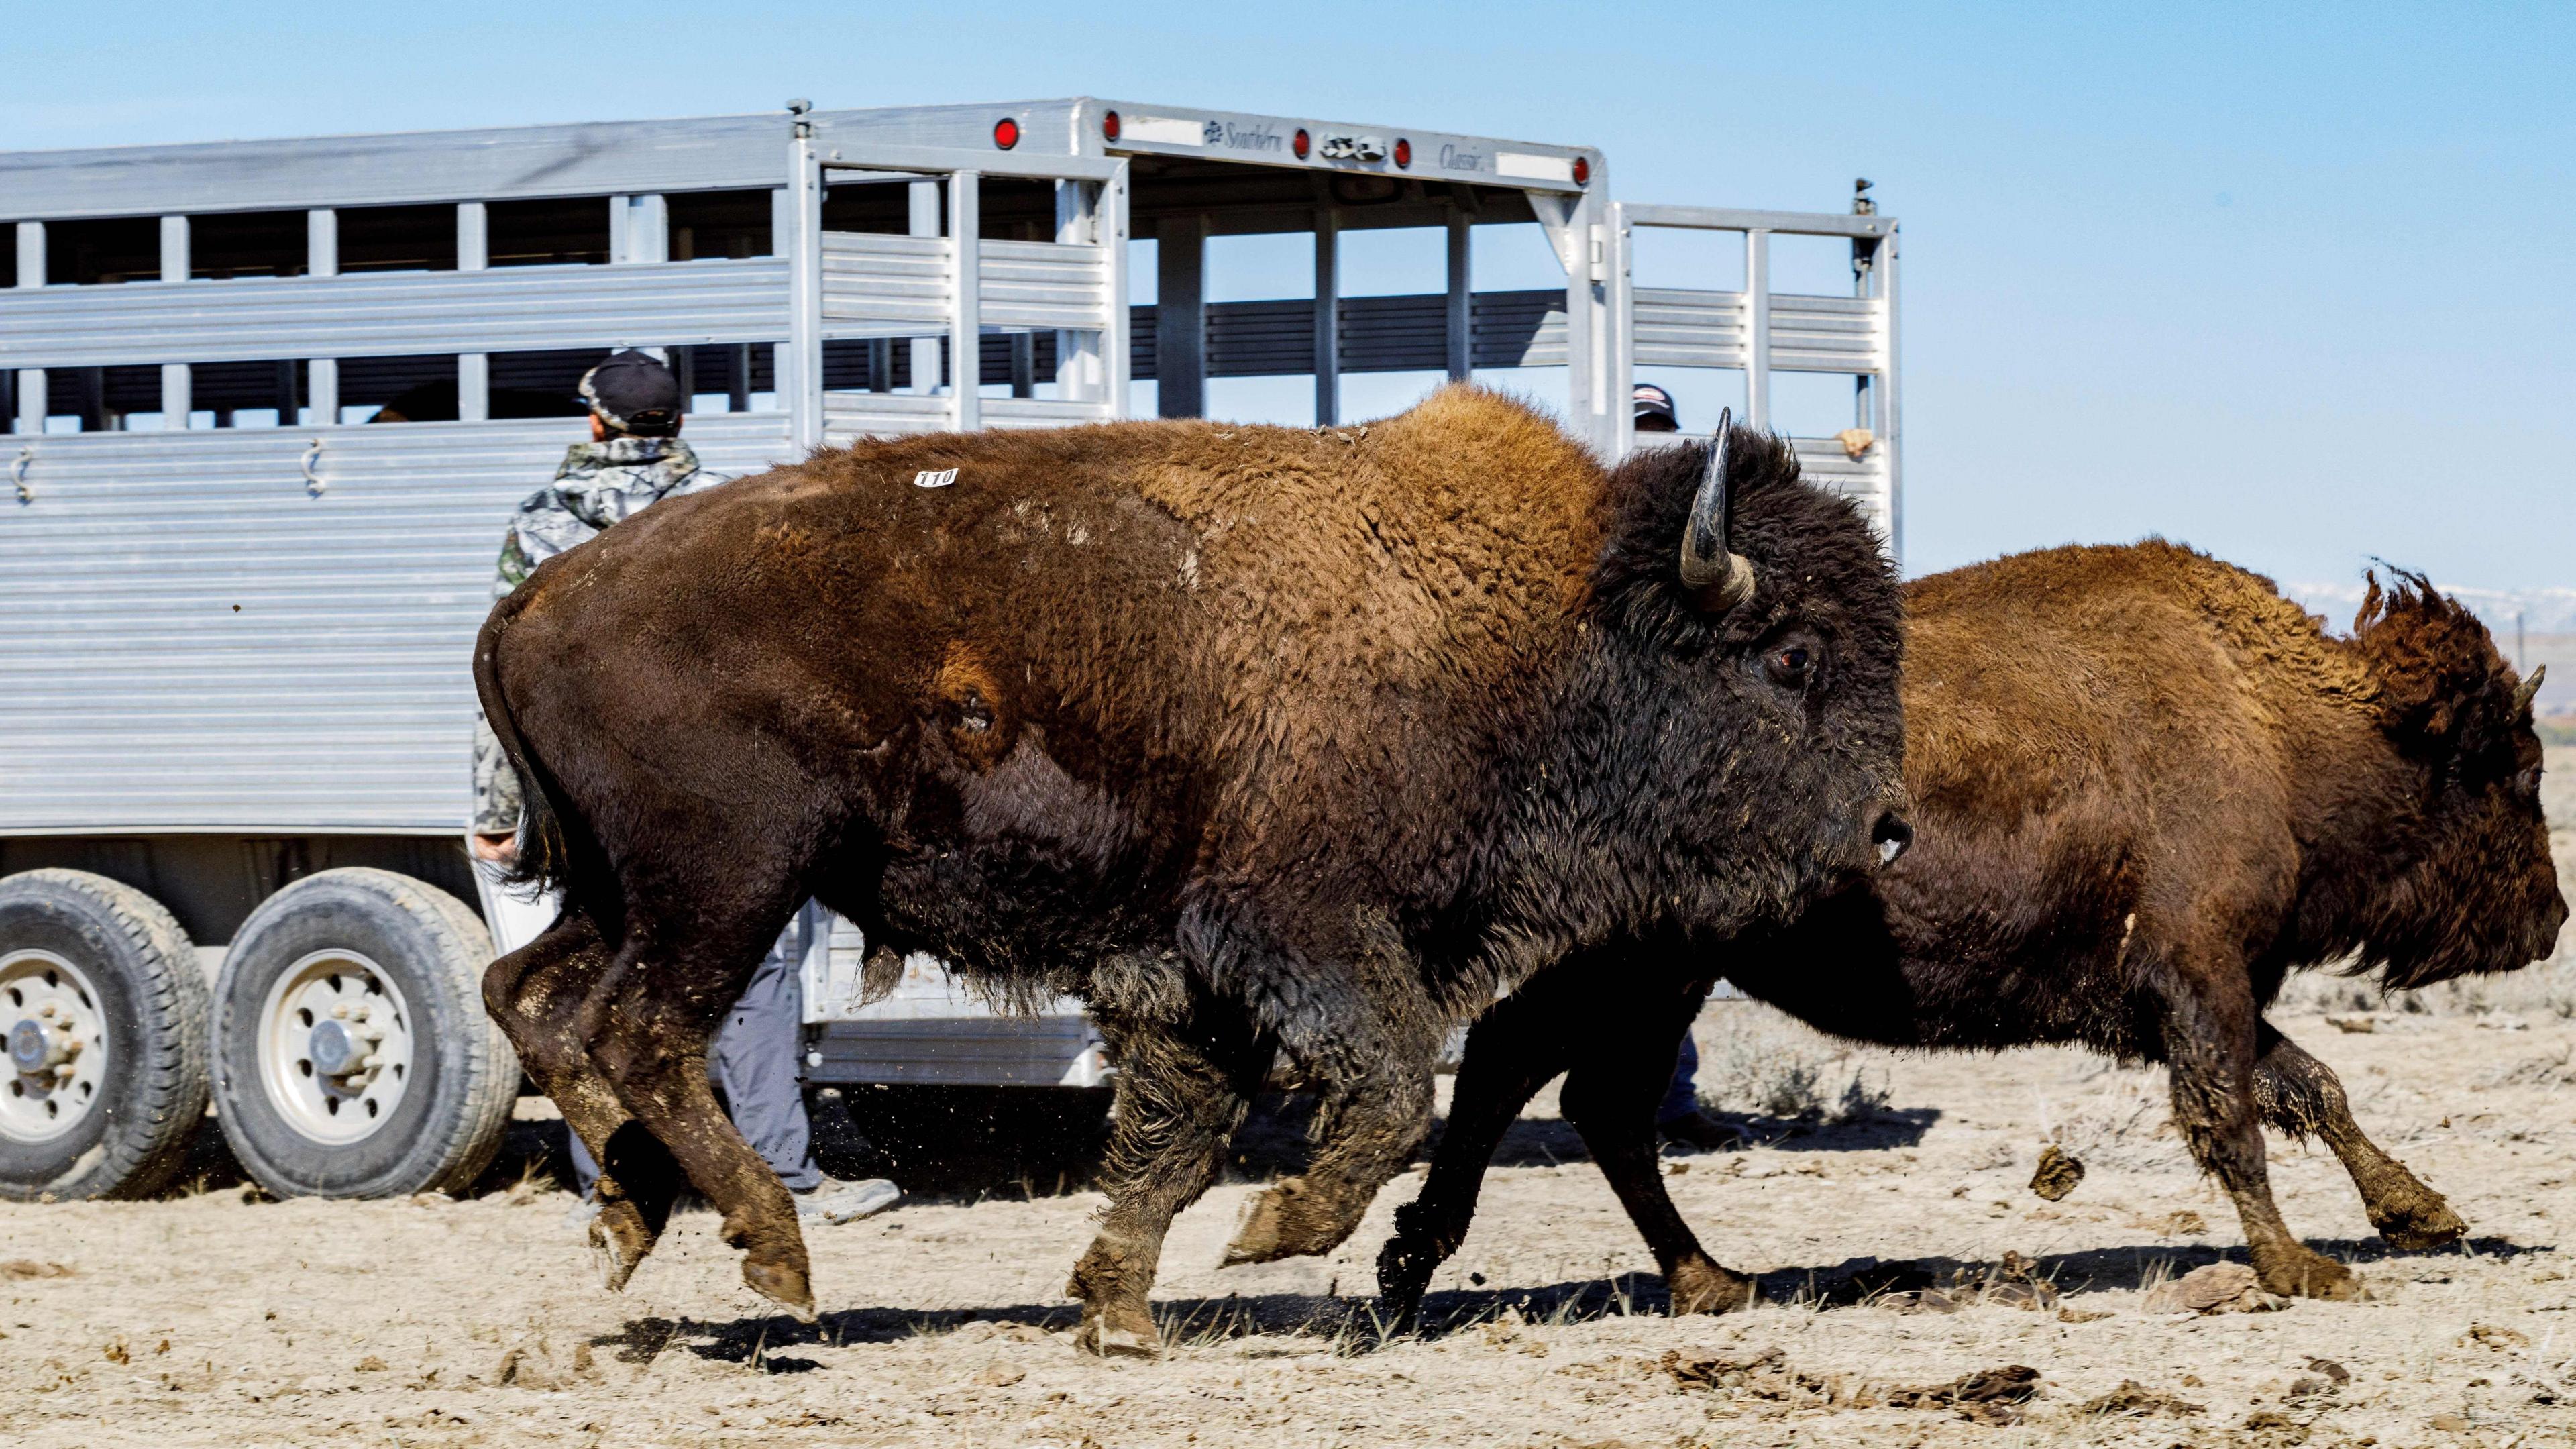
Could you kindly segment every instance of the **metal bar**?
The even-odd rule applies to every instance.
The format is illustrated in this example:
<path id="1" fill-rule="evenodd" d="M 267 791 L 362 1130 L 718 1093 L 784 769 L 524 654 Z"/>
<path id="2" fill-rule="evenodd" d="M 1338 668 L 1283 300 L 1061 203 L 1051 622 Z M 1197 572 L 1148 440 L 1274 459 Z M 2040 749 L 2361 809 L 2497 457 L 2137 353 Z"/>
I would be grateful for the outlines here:
<path id="1" fill-rule="evenodd" d="M 1611 245 L 1609 273 L 1611 335 L 1607 351 L 1610 361 L 1610 457 L 1623 458 L 1634 448 L 1634 394 L 1635 330 L 1633 274 L 1633 233 L 1624 202 L 1609 204 L 1607 230 Z"/>
<path id="2" fill-rule="evenodd" d="M 1059 399 L 1096 400 L 1105 394 L 1100 368 L 1100 332 L 1084 330 L 1059 330 L 1056 334 L 1056 380 Z M 1056 241 L 1061 244 L 1096 244 L 1100 243 L 1100 185 L 1074 180 L 1059 180 L 1055 185 Z"/>
<path id="3" fill-rule="evenodd" d="M 1454 382 L 1472 378 L 1471 221 L 1465 212 L 1452 208 L 1447 221 L 1447 262 L 1445 308 L 1445 345 L 1447 377 Z"/>
<path id="4" fill-rule="evenodd" d="M 1156 373 L 1159 417 L 1203 417 L 1207 368 L 1203 275 L 1207 221 L 1203 213 L 1162 217 L 1157 227 Z"/>
<path id="5" fill-rule="evenodd" d="M 339 276 L 337 210 L 323 208 L 308 210 L 308 246 L 307 275 L 313 279 Z M 339 396 L 338 361 L 332 358 L 315 358 L 308 361 L 306 382 L 307 402 L 318 425 L 329 426 L 338 423 Z M 289 425 L 291 420 L 281 417 L 281 425 Z"/>
<path id="6" fill-rule="evenodd" d="M 949 224 L 953 261 L 950 333 L 951 405 L 952 425 L 958 432 L 973 431 L 981 425 L 980 405 L 981 359 L 979 304 L 981 248 L 980 241 L 980 172 L 962 169 L 949 175 Z"/>
<path id="7" fill-rule="evenodd" d="M 1575 203 L 1560 237 L 1561 260 L 1567 270 L 1566 292 L 1569 417 L 1577 436 L 1599 447 L 1604 424 L 1600 394 L 1604 380 L 1597 368 L 1600 356 L 1592 259 L 1594 202 L 1588 195 Z"/>
<path id="8" fill-rule="evenodd" d="M 908 186 L 909 234 L 915 237 L 935 238 L 940 235 L 939 201 L 940 183 L 936 181 L 914 181 Z M 940 344 L 937 336 L 920 336 L 912 339 L 909 346 L 911 392 L 926 396 L 937 393 L 940 380 Z M 949 278 L 954 281 L 958 271 L 952 266 Z"/>
<path id="9" fill-rule="evenodd" d="M 45 287 L 47 276 L 47 234 L 44 222 L 23 220 L 15 225 L 16 289 L 32 291 Z M 48 379 L 44 369 L 23 369 L 18 372 L 16 431 L 28 435 L 42 435 L 49 410 Z"/>
<path id="10" fill-rule="evenodd" d="M 189 281 L 191 272 L 189 218 L 184 215 L 164 215 L 159 218 L 161 281 L 170 285 L 184 285 Z M 186 430 L 192 408 L 192 375 L 187 363 L 164 363 L 161 367 L 161 408 L 165 430 Z"/>
<path id="11" fill-rule="evenodd" d="M 488 208 L 482 201 L 460 202 L 456 209 L 458 270 L 479 271 L 488 269 Z M 473 352 L 458 355 L 458 417 L 460 421 L 487 421 L 489 417 L 489 353 Z"/>
<path id="12" fill-rule="evenodd" d="M 1094 201 L 1094 237 L 1103 249 L 1108 278 L 1105 324 L 1099 336 L 1100 360 L 1108 415 L 1114 418 L 1127 415 L 1132 355 L 1129 294 L 1130 190 L 1128 165 L 1122 158 Z"/>
<path id="13" fill-rule="evenodd" d="M 1877 409 L 1877 446 L 1885 449 L 1886 503 L 1890 555 L 1901 567 L 1903 559 L 1903 517 L 1901 415 L 1899 406 L 1898 235 L 1892 231 L 1878 243 L 1875 266 L 1883 348 L 1878 385 L 1873 391 Z"/>
<path id="14" fill-rule="evenodd" d="M 787 228 L 782 232 L 790 262 L 790 338 L 776 359 L 778 397 L 790 415 L 791 444 L 802 453 L 822 446 L 825 426 L 821 328 L 821 171 L 815 160 L 810 125 L 800 119 L 790 146 L 790 185 L 784 192 Z"/>
<path id="15" fill-rule="evenodd" d="M 1338 211 L 1329 206 L 1316 208 L 1314 223 L 1313 259 L 1314 263 L 1313 345 L 1316 426 L 1325 427 L 1337 425 L 1340 370 L 1340 340 L 1338 274 Z"/>
<path id="16" fill-rule="evenodd" d="M 1746 259 L 1745 282 L 1746 328 L 1747 426 L 1759 430 L 1769 427 L 1769 381 L 1771 338 L 1771 303 L 1768 262 L 1769 231 L 1757 228 L 1746 231 Z"/>
<path id="17" fill-rule="evenodd" d="M 734 344 L 726 348 L 726 388 L 729 413 L 747 413 L 750 407 L 751 357 L 751 344 Z"/>
<path id="18" fill-rule="evenodd" d="M 1626 213 L 1632 225 L 1739 231 L 1762 230 L 1785 234 L 1866 238 L 1893 235 L 1896 229 L 1895 218 L 1883 215 L 1848 215 L 1833 213 L 1805 213 L 1649 204 L 1626 204 Z"/>
<path id="19" fill-rule="evenodd" d="M 632 219 L 629 194 L 615 194 L 607 198 L 609 229 L 609 260 L 612 265 L 632 260 L 630 227 Z"/>
<path id="20" fill-rule="evenodd" d="M 836 180 L 844 183 L 878 178 L 897 179 L 907 174 L 945 175 L 969 166 L 986 174 L 1041 179 L 1107 180 L 1123 163 L 1123 159 L 1020 153 L 925 146 L 891 145 L 853 136 L 854 145 L 864 148 L 864 159 L 845 161 L 836 154 L 822 157 L 822 164 L 836 173 Z"/>
<path id="21" fill-rule="evenodd" d="M 669 261 L 669 234 L 667 201 L 663 193 L 632 194 L 626 199 L 625 224 L 626 253 L 622 260 L 642 263 Z"/>

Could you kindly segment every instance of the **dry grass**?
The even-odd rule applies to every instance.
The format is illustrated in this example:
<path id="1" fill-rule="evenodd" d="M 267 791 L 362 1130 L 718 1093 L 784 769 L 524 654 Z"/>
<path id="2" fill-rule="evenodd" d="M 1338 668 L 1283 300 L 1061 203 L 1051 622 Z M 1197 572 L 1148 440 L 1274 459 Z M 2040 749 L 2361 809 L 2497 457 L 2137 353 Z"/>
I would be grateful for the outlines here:
<path id="1" fill-rule="evenodd" d="M 1715 1113 L 1830 1125 L 1865 1118 L 1886 1107 L 1889 1099 L 1886 1073 L 1866 1065 L 1852 1050 L 1769 1005 L 1749 1000 L 1713 1001 L 1698 1023 L 1696 1038 L 1701 1054 L 1696 1086 L 1702 1105 Z"/>

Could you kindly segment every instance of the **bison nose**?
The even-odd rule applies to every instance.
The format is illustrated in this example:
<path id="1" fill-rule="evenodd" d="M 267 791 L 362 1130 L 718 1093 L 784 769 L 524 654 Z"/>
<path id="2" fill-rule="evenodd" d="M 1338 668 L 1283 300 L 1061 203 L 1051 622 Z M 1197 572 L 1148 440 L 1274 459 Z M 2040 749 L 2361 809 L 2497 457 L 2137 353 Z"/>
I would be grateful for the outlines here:
<path id="1" fill-rule="evenodd" d="M 1902 815 L 1891 809 L 1880 812 L 1873 824 L 1870 837 L 1878 866 L 1883 869 L 1894 864 L 1912 842 L 1914 831 Z"/>

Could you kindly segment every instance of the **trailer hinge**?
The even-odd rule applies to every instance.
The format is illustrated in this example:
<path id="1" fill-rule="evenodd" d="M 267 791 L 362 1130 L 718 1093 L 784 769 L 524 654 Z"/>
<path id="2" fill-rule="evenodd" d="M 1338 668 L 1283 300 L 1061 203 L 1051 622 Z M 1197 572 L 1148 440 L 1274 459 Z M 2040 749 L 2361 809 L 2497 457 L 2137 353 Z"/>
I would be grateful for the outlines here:
<path id="1" fill-rule="evenodd" d="M 322 438 L 311 438 L 299 461 L 300 470 L 309 496 L 317 498 L 321 497 L 327 489 L 328 484 L 319 474 L 318 469 L 323 447 Z"/>
<path id="2" fill-rule="evenodd" d="M 26 504 L 33 502 L 34 492 L 26 477 L 34 456 L 32 446 L 25 446 L 11 464 L 11 477 L 19 503 Z"/>

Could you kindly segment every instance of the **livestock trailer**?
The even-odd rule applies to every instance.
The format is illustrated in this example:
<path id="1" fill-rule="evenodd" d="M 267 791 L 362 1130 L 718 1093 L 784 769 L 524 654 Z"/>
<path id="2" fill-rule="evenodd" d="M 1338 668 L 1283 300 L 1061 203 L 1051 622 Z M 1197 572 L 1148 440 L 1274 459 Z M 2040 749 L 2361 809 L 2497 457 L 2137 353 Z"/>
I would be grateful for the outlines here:
<path id="1" fill-rule="evenodd" d="M 1078 424 L 1130 415 L 1130 384 L 1151 380 L 1156 414 L 1200 416 L 1210 378 L 1312 375 L 1318 425 L 1338 424 L 1344 374 L 1414 371 L 1433 381 L 1507 368 L 1558 387 L 1565 424 L 1606 457 L 1634 446 L 1627 393 L 1638 366 L 1734 369 L 1750 422 L 1766 424 L 1774 372 L 1838 374 L 1852 382 L 1851 428 L 1796 442 L 1810 476 L 1860 499 L 1897 545 L 1899 484 L 1894 219 L 1622 203 L 1599 151 L 1415 129 L 1090 98 L 511 129 L 0 154 L 0 415 L 10 423 L 0 501 L 0 1029 L 0 1195 L 139 1195 L 163 1184 L 211 1100 L 240 1159 L 277 1194 L 386 1195 L 461 1186 L 490 1161 L 521 1079 L 479 1003 L 480 969 L 543 923 L 545 907 L 498 891 L 469 864 L 470 641 L 486 610 L 503 522 L 582 433 L 572 383 L 608 349 L 644 345 L 669 358 L 691 398 L 684 434 L 713 470 L 741 474 L 871 434 Z M 843 925 L 806 963 L 810 1083 L 964 1085 L 1093 1095 L 1111 1066 L 1075 1002 L 1012 1018 L 958 994 L 936 962 L 916 957 L 892 999 L 859 1005 L 856 933 Z M 1446 233 L 1446 289 L 1410 295 L 1341 296 L 1339 234 L 1387 227 Z M 1312 296 L 1213 301 L 1204 280 L 1211 237 L 1311 234 Z M 1660 230 L 1741 240 L 1741 282 L 1649 288 L 1632 275 L 1640 239 Z M 1475 291 L 1473 229 L 1518 224 L 1541 230 L 1562 284 Z M 1849 289 L 1775 294 L 1767 267 L 1775 235 L 1850 242 Z M 1151 240 L 1154 300 L 1131 303 L 1131 244 Z"/>

